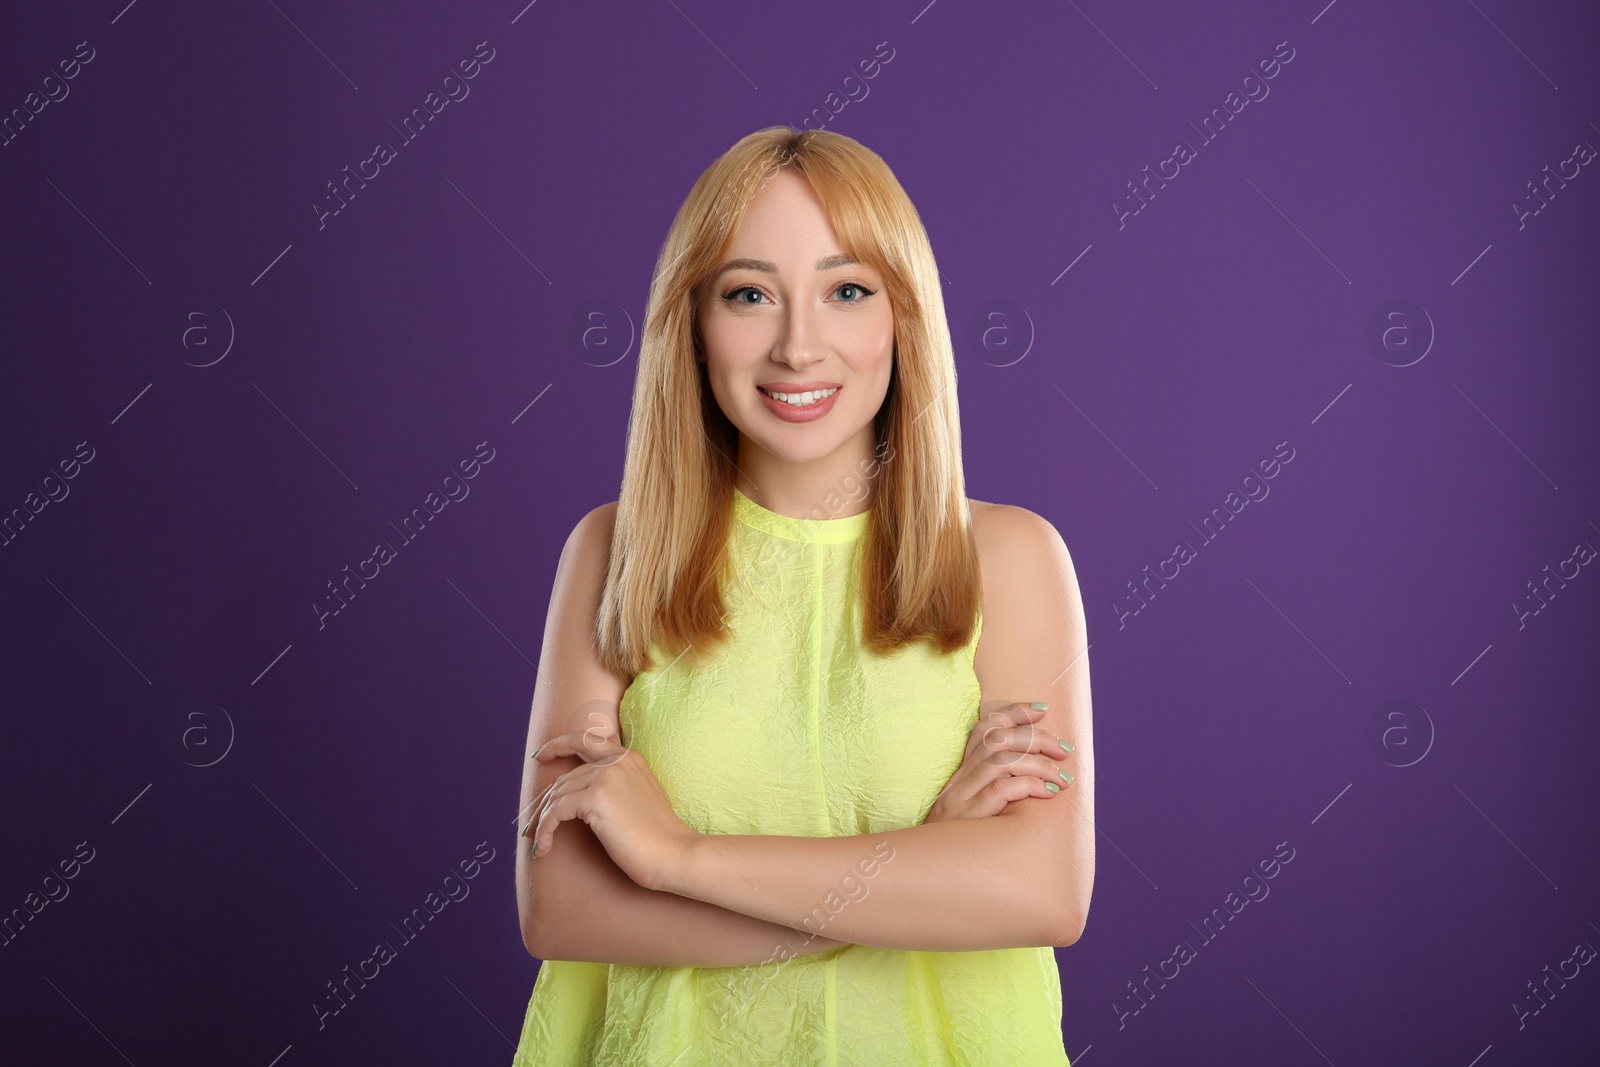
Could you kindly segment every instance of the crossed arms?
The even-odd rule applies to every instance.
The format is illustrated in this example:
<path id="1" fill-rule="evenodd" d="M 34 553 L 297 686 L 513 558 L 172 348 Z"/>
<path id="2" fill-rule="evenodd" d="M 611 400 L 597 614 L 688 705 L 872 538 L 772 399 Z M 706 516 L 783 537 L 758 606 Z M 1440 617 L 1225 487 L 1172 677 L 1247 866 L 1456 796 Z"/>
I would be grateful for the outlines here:
<path id="1" fill-rule="evenodd" d="M 1046 701 L 1050 708 L 1033 724 L 1035 736 L 1070 739 L 1075 752 L 1063 765 L 1074 778 L 1058 795 L 1020 792 L 996 814 L 980 818 L 956 818 L 878 834 L 825 838 L 742 835 L 663 835 L 683 846 L 661 847 L 644 866 L 615 818 L 594 823 L 645 882 L 625 872 L 576 809 L 588 789 L 574 790 L 574 780 L 599 781 L 595 766 L 577 754 L 526 760 L 518 827 L 547 816 L 559 828 L 534 860 L 532 840 L 519 838 L 516 865 L 519 914 L 525 946 L 536 957 L 667 966 L 738 966 L 858 944 L 931 951 L 1073 944 L 1086 921 L 1094 871 L 1093 756 L 1086 630 L 1076 577 L 1065 545 L 1050 523 L 1021 508 L 987 506 L 975 530 L 983 548 L 984 633 L 974 665 L 988 707 L 1013 701 Z M 625 686 L 598 663 L 592 639 L 615 506 L 606 505 L 586 515 L 566 542 L 552 592 L 526 750 L 591 726 L 593 709 L 609 708 L 613 718 Z M 617 786 L 610 797 L 641 796 Z M 552 789 L 570 794 L 552 802 Z"/>

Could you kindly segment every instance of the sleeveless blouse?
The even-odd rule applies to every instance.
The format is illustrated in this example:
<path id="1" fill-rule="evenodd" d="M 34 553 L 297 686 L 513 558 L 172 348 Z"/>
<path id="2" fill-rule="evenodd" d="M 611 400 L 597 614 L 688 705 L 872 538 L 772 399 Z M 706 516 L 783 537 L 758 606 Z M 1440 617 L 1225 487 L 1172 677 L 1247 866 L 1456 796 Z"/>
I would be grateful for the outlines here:
<path id="1" fill-rule="evenodd" d="M 646 759 L 684 822 L 709 835 L 855 836 L 919 825 L 960 763 L 979 709 L 980 688 L 972 666 L 983 618 L 966 646 L 944 655 L 927 639 L 883 658 L 863 649 L 858 559 L 870 512 L 832 519 L 797 519 L 764 509 L 735 488 L 725 593 L 731 639 L 698 667 L 660 647 L 620 698 L 619 719 L 622 739 Z M 1052 947 L 932 952 L 854 945 L 784 960 L 776 944 L 770 962 L 707 969 L 545 960 L 537 976 L 512 1067 L 644 1065 L 682 1067 L 839 1067 L 1068 1065 L 1062 1039 L 1060 979 Z M 809 929 L 828 937 L 827 919 L 869 890 L 876 857 L 864 841 L 862 860 L 819 905 Z"/>

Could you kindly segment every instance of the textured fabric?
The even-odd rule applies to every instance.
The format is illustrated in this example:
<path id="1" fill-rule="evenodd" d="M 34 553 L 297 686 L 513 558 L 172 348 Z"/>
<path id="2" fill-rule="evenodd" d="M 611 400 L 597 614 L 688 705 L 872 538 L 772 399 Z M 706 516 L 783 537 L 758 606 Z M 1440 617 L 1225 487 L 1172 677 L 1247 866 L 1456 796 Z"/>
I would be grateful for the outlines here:
<path id="1" fill-rule="evenodd" d="M 652 669 L 637 676 L 622 696 L 619 715 L 623 739 L 645 758 L 685 822 L 707 834 L 855 836 L 919 825 L 960 761 L 981 697 L 972 665 L 979 634 L 964 648 L 943 656 L 927 641 L 882 658 L 862 649 L 857 565 L 868 513 L 833 519 L 795 519 L 764 509 L 736 490 L 726 590 L 732 641 L 699 669 L 655 648 Z M 894 1067 L 898 1065 L 1068 1065 L 1060 1031 L 1061 995 L 1054 952 L 1048 947 L 960 952 L 926 952 L 848 945 L 823 953 L 743 967 L 681 968 L 556 961 L 541 964 L 513 1067 L 599 1065 Z M 881 858 L 863 841 L 861 865 L 842 871 L 838 890 L 819 902 L 810 929 L 827 936 L 829 919 L 869 892 Z"/>

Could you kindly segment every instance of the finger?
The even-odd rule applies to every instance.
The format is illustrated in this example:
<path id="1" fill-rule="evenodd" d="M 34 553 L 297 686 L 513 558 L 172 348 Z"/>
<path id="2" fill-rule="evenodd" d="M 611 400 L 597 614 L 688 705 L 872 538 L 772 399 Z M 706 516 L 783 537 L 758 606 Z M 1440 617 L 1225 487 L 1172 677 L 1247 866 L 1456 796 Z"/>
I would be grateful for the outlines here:
<path id="1" fill-rule="evenodd" d="M 1030 795 L 1046 796 L 1051 794 L 1044 783 L 1051 782 L 1059 788 L 1065 788 L 1069 783 L 1058 775 L 1058 765 L 1040 754 L 1000 752 L 991 754 L 979 760 L 966 762 L 952 778 L 947 791 L 953 799 L 969 803 L 1007 778 L 1014 777 L 1022 781 L 1037 783 Z M 1022 788 L 1007 784 L 1006 788 Z"/>
<path id="2" fill-rule="evenodd" d="M 994 768 L 996 773 L 1036 777 L 1042 781 L 1051 782 L 1063 788 L 1067 787 L 1073 779 L 1072 772 L 1066 769 L 1045 754 L 1024 754 L 1000 753 L 985 762 Z"/>
<path id="3" fill-rule="evenodd" d="M 582 785 L 569 785 L 568 791 L 552 796 L 535 822 L 530 835 L 534 844 L 533 854 L 535 858 L 543 858 L 553 846 L 553 838 L 556 828 L 564 821 L 583 818 L 588 812 L 590 797 L 585 787 L 588 783 L 587 778 Z"/>
<path id="4" fill-rule="evenodd" d="M 1044 709 L 1036 708 L 1031 703 L 1013 705 L 1013 707 L 1030 712 L 1034 717 L 1028 726 L 1020 726 L 1017 732 L 1022 735 L 1030 737 L 1031 743 L 1028 750 L 1042 753 L 1058 760 L 1075 751 L 1071 743 L 1048 731 L 1031 727 L 1031 723 L 1036 723 L 1044 714 Z M 1048 704 L 1044 704 L 1044 708 L 1048 709 Z"/>
<path id="5" fill-rule="evenodd" d="M 990 753 L 1041 753 L 1054 759 L 1064 759 L 1068 753 L 1056 735 L 1031 724 L 1024 724 L 1007 729 L 995 728 L 985 735 L 982 745 Z"/>
<path id="6" fill-rule="evenodd" d="M 586 764 L 581 765 L 560 775 L 541 792 L 530 807 L 532 812 L 528 822 L 522 829 L 522 837 L 533 837 L 532 832 L 540 817 L 557 799 L 577 790 L 588 788 L 592 783 L 600 768 Z"/>
<path id="7" fill-rule="evenodd" d="M 553 845 L 553 838 L 555 831 L 562 821 L 572 817 L 575 813 L 576 799 L 570 796 L 563 796 L 552 800 L 541 812 L 538 818 L 533 824 L 528 835 L 533 841 L 533 857 L 537 859 L 548 854 Z"/>
<path id="8" fill-rule="evenodd" d="M 557 776 L 553 781 L 538 792 L 529 807 L 533 814 L 531 818 L 536 820 L 538 812 L 542 810 L 554 791 L 571 771 L 567 771 Z M 586 765 L 580 763 L 579 767 L 571 769 L 576 770 Z"/>
<path id="9" fill-rule="evenodd" d="M 1009 716 L 997 712 L 993 714 L 989 720 L 975 727 L 969 750 L 980 747 L 993 751 L 1015 747 L 1020 739 L 1026 739 L 1034 729 L 1030 721 L 1016 722 Z M 1036 715 L 1043 713 L 1031 712 Z"/>
<path id="10" fill-rule="evenodd" d="M 595 727 L 583 731 L 559 735 L 544 744 L 532 756 L 536 761 L 544 763 L 561 757 L 577 755 L 586 763 L 609 762 L 614 761 L 624 749 L 617 734 Z"/>
<path id="11" fill-rule="evenodd" d="M 996 708 L 981 716 L 972 728 L 969 739 L 969 752 L 975 743 L 980 743 L 985 733 L 996 728 L 1005 729 L 1035 721 L 1043 712 L 1023 704 L 1013 703 Z"/>
<path id="12" fill-rule="evenodd" d="M 1031 776 L 1002 776 L 993 782 L 979 794 L 980 809 L 987 814 L 998 814 L 1012 802 L 1031 796 L 1049 797 L 1053 795 L 1039 778 Z"/>
<path id="13" fill-rule="evenodd" d="M 1009 802 L 1000 786 L 1000 780 L 995 780 L 968 801 L 968 817 L 986 817 L 996 815 L 1005 809 Z"/>
<path id="14" fill-rule="evenodd" d="M 982 717 L 979 724 L 983 729 L 1006 728 L 1023 725 L 1034 722 L 1044 714 L 1043 710 L 1035 709 L 1024 703 L 1013 703 L 993 709 Z"/>
<path id="15" fill-rule="evenodd" d="M 563 755 L 571 754 L 571 746 L 578 735 L 574 734 L 563 734 L 547 740 L 535 750 L 531 757 L 534 761 L 545 762 Z"/>

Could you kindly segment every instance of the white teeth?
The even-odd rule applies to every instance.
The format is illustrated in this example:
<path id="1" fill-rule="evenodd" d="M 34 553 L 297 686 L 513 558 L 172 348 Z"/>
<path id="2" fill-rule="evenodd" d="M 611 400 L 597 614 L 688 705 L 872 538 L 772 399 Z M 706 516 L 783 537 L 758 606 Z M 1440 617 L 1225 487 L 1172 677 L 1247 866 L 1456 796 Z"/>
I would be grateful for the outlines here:
<path id="1" fill-rule="evenodd" d="M 829 389 L 790 394 L 780 393 L 762 389 L 765 394 L 772 398 L 789 404 L 798 407 L 808 406 L 835 393 L 839 387 L 834 387 Z"/>

